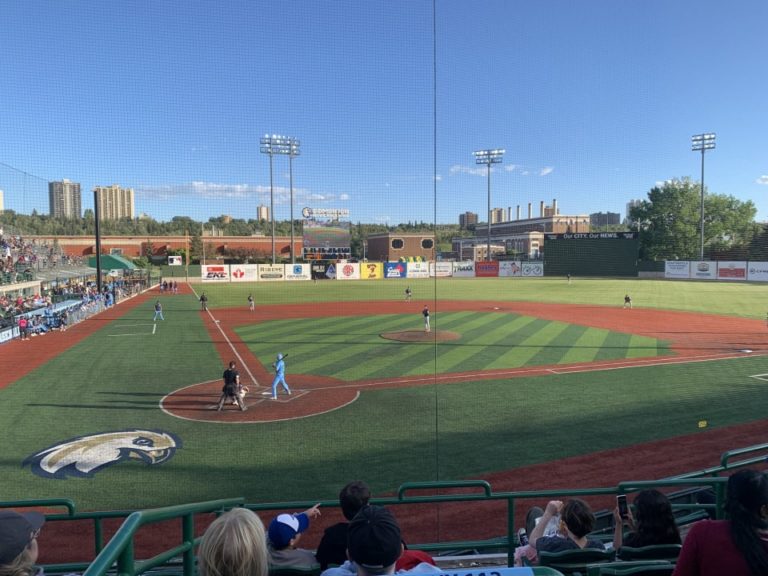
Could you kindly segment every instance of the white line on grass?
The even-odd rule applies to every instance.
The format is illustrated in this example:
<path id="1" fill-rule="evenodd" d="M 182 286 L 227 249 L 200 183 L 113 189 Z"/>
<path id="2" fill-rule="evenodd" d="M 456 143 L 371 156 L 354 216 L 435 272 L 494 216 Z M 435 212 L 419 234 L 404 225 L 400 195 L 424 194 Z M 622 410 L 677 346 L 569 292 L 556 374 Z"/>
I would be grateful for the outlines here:
<path id="1" fill-rule="evenodd" d="M 216 320 L 209 308 L 207 312 L 209 316 L 216 326 L 219 331 L 226 341 L 232 352 L 248 375 L 255 386 L 260 387 L 258 380 L 255 377 L 226 334 L 221 327 L 220 321 Z M 192 286 L 193 293 L 197 296 L 197 293 Z"/>

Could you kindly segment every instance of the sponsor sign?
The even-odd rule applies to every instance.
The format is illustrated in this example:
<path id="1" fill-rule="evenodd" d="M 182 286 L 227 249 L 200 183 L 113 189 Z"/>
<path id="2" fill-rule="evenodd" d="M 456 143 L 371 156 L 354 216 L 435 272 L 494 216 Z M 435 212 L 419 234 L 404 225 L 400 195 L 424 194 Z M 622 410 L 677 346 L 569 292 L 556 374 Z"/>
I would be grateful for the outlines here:
<path id="1" fill-rule="evenodd" d="M 318 218 L 323 219 L 332 219 L 337 220 L 340 218 L 348 218 L 351 212 L 347 209 L 323 209 L 306 207 L 302 209 L 302 216 L 306 219 Z"/>
<path id="2" fill-rule="evenodd" d="M 311 268 L 309 264 L 296 263 L 294 264 L 285 264 L 285 279 L 291 281 L 296 281 L 311 280 Z"/>
<path id="3" fill-rule="evenodd" d="M 383 268 L 382 263 L 378 262 L 366 262 L 360 264 L 360 275 L 361 279 L 368 280 L 379 279 L 383 278 Z"/>
<path id="4" fill-rule="evenodd" d="M 606 239 L 634 239 L 638 238 L 637 232 L 603 232 L 597 233 L 591 232 L 589 233 L 573 233 L 551 234 L 546 234 L 545 237 L 548 240 L 556 240 L 560 239 L 569 240 Z"/>
<path id="5" fill-rule="evenodd" d="M 329 264 L 328 262 L 322 261 L 320 262 L 315 262 L 311 263 L 311 275 L 313 280 L 321 280 L 328 279 L 328 276 L 326 274 Z"/>
<path id="6" fill-rule="evenodd" d="M 181 266 L 182 264 L 182 256 L 178 255 L 169 255 L 168 258 L 168 265 L 171 266 Z"/>
<path id="7" fill-rule="evenodd" d="M 1 331 L 0 332 L 0 343 L 2 343 L 6 342 L 10 340 L 14 337 L 14 329 L 12 328 L 11 328 Z"/>
<path id="8" fill-rule="evenodd" d="M 205 265 L 201 266 L 201 275 L 203 282 L 229 282 L 230 278 L 229 273 L 229 265 L 225 264 L 218 264 L 214 265 Z"/>
<path id="9" fill-rule="evenodd" d="M 359 263 L 337 263 L 337 280 L 356 280 L 360 279 L 360 267 Z"/>
<path id="10" fill-rule="evenodd" d="M 407 268 L 406 263 L 402 262 L 384 262 L 384 277 L 388 279 L 391 278 L 407 278 Z"/>
<path id="11" fill-rule="evenodd" d="M 475 262 L 471 261 L 465 261 L 463 262 L 454 262 L 452 275 L 455 277 L 475 277 Z"/>
<path id="12" fill-rule="evenodd" d="M 499 264 L 499 277 L 517 277 L 522 276 L 522 268 L 521 261 L 500 261 Z"/>
<path id="13" fill-rule="evenodd" d="M 258 280 L 258 265 L 254 264 L 234 264 L 230 266 L 231 282 L 254 282 Z"/>
<path id="14" fill-rule="evenodd" d="M 429 278 L 429 266 L 428 262 L 407 262 L 407 276 L 410 278 Z"/>
<path id="15" fill-rule="evenodd" d="M 499 277 L 499 261 L 479 261 L 475 263 L 475 277 Z"/>
<path id="16" fill-rule="evenodd" d="M 258 277 L 259 281 L 277 281 L 285 279 L 285 268 L 283 264 L 276 265 L 268 264 L 258 264 Z"/>
<path id="17" fill-rule="evenodd" d="M 535 277 L 540 277 L 544 276 L 544 267 L 543 263 L 539 262 L 523 262 L 521 268 L 522 268 L 521 273 L 522 276 Z"/>
<path id="18" fill-rule="evenodd" d="M 448 277 L 452 276 L 453 270 L 453 262 L 446 262 L 441 261 L 437 262 L 430 262 L 430 277 Z"/>
<path id="19" fill-rule="evenodd" d="M 747 269 L 746 262 L 742 261 L 719 261 L 717 268 L 717 277 L 721 280 L 746 280 L 747 276 Z"/>
<path id="20" fill-rule="evenodd" d="M 690 262 L 686 261 L 665 261 L 665 271 L 664 278 L 690 278 Z"/>
<path id="21" fill-rule="evenodd" d="M 747 280 L 752 281 L 768 281 L 768 262 L 749 262 L 748 269 L 748 273 Z"/>
<path id="22" fill-rule="evenodd" d="M 690 278 L 715 280 L 717 277 L 716 270 L 717 272 L 717 266 L 716 262 L 704 261 L 694 261 L 690 263 Z"/>

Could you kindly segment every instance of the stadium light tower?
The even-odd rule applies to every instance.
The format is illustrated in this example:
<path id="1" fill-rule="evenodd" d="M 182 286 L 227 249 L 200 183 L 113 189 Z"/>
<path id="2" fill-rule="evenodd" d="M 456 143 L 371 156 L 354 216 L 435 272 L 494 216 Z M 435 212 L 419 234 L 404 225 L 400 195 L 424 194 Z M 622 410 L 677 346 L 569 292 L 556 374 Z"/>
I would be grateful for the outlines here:
<path id="1" fill-rule="evenodd" d="M 487 251 L 486 258 L 489 262 L 491 259 L 491 182 L 490 176 L 491 172 L 491 165 L 502 162 L 505 149 L 488 149 L 486 150 L 480 150 L 473 153 L 475 157 L 476 164 L 480 165 L 483 164 L 487 166 L 487 199 L 488 205 L 487 220 L 488 224 L 487 229 Z"/>
<path id="2" fill-rule="evenodd" d="M 291 259 L 291 263 L 295 263 L 294 236 L 293 195 L 292 162 L 293 158 L 300 155 L 300 141 L 296 138 L 277 135 L 267 135 L 260 139 L 260 152 L 269 155 L 270 161 L 270 206 L 272 225 L 272 265 L 276 262 L 275 245 L 274 195 L 272 158 L 274 154 L 287 155 L 289 159 L 290 205 L 291 233 L 291 241 L 290 245 Z"/>
<path id="3" fill-rule="evenodd" d="M 706 151 L 715 149 L 715 143 L 716 133 L 701 133 L 703 134 L 693 135 L 691 139 L 692 143 L 692 151 L 701 151 L 701 180 L 700 184 L 701 190 L 700 217 L 700 260 L 704 260 L 704 214 L 705 210 L 704 205 L 704 160 Z"/>

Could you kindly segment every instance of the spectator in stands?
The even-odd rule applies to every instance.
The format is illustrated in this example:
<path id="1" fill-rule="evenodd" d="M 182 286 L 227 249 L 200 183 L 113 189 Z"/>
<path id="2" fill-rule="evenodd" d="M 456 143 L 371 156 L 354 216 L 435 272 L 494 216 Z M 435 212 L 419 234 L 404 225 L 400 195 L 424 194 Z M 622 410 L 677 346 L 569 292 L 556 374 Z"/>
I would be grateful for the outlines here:
<path id="1" fill-rule="evenodd" d="M 581 499 L 574 498 L 565 503 L 554 500 L 549 502 L 541 518 L 532 530 L 529 537 L 530 546 L 536 549 L 537 553 L 542 551 L 555 552 L 587 548 L 597 548 L 603 550 L 604 546 L 599 540 L 588 538 L 588 534 L 594 529 L 595 517 L 589 505 Z M 561 516 L 560 527 L 561 536 L 544 536 L 544 532 L 551 519 L 556 517 Z"/>
<path id="2" fill-rule="evenodd" d="M 314 569 L 319 567 L 313 551 L 296 547 L 302 535 L 309 526 L 310 520 L 320 516 L 319 503 L 305 511 L 297 514 L 281 514 L 271 521 L 268 529 L 269 563 L 271 567 L 282 568 Z"/>
<path id="3" fill-rule="evenodd" d="M 198 567 L 200 576 L 267 576 L 269 564 L 265 532 L 262 522 L 254 512 L 244 508 L 235 508 L 218 517 L 208 528 L 203 536 L 198 553 Z"/>
<path id="4" fill-rule="evenodd" d="M 730 477 L 727 484 L 725 508 L 727 520 L 702 520 L 692 525 L 685 539 L 681 553 L 672 576 L 762 576 L 768 574 L 768 475 L 755 470 L 745 469 L 737 472 Z"/>
<path id="5" fill-rule="evenodd" d="M 362 508 L 349 524 L 348 529 L 347 555 L 349 560 L 339 567 L 327 569 L 321 576 L 374 576 L 392 574 L 401 570 L 411 573 L 440 572 L 428 556 L 423 553 L 431 562 L 411 563 L 405 566 L 400 566 L 405 552 L 417 552 L 404 550 L 400 529 L 396 520 L 389 510 L 381 506 L 371 505 Z"/>
<path id="6" fill-rule="evenodd" d="M 0 576 L 32 576 L 40 573 L 34 566 L 38 556 L 37 536 L 45 521 L 45 517 L 37 512 L 26 512 L 22 514 L 8 510 L 0 511 Z"/>
<path id="7" fill-rule="evenodd" d="M 635 515 L 630 508 L 627 518 L 622 519 L 617 506 L 614 510 L 614 536 L 613 543 L 614 549 L 618 550 L 622 545 L 636 548 L 645 546 L 667 544 L 680 544 L 681 540 L 669 500 L 664 494 L 654 489 L 642 490 L 635 496 L 634 503 Z M 624 522 L 630 527 L 631 532 L 624 536 L 623 531 Z"/>
<path id="8" fill-rule="evenodd" d="M 316 552 L 316 558 L 324 571 L 330 564 L 341 565 L 347 560 L 347 535 L 349 523 L 362 508 L 367 505 L 371 496 L 370 489 L 364 481 L 353 481 L 344 486 L 338 495 L 342 513 L 347 521 L 335 524 L 326 529 Z"/>

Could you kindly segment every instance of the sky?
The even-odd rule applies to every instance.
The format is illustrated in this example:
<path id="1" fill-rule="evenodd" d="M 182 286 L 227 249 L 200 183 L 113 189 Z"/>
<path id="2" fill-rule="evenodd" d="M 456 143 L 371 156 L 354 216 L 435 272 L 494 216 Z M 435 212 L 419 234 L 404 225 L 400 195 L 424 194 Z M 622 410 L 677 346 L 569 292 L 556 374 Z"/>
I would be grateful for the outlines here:
<path id="1" fill-rule="evenodd" d="M 490 172 L 490 206 L 526 210 L 557 199 L 561 214 L 624 213 L 629 200 L 646 198 L 649 189 L 668 179 L 701 177 L 701 154 L 691 151 L 691 135 L 716 132 L 716 149 L 705 155 L 706 190 L 754 202 L 759 222 L 768 220 L 768 41 L 768 3 L 764 0 L 579 0 L 228 0 L 224 2 L 193 0 L 0 0 L 0 185 L 6 210 L 48 212 L 47 181 L 65 179 L 82 183 L 84 209 L 92 207 L 94 186 L 117 184 L 135 189 L 135 211 L 165 222 L 175 216 L 256 218 L 256 205 L 274 205 L 277 220 L 290 217 L 292 172 L 294 216 L 299 219 L 302 207 L 348 209 L 353 222 L 396 224 L 401 222 L 456 223 L 464 211 L 487 215 L 489 182 L 486 166 L 475 164 L 474 150 L 505 149 L 503 161 Z M 293 136 L 301 142 L 299 157 L 274 156 L 271 179 L 269 156 L 260 153 L 259 139 L 266 134 Z"/>

